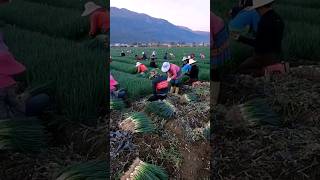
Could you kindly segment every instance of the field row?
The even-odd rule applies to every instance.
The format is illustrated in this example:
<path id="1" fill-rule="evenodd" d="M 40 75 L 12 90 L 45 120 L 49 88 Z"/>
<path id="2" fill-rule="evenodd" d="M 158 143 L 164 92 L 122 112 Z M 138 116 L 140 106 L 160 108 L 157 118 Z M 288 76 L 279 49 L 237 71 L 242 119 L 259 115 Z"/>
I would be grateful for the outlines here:
<path id="1" fill-rule="evenodd" d="M 81 11 L 79 10 L 63 8 L 59 8 L 42 4 L 24 1 L 22 0 L 16 0 L 8 4 L 0 6 L 0 19 L 8 24 L 14 25 L 33 31 L 35 31 L 55 37 L 62 37 L 75 40 L 84 37 L 88 34 L 89 28 L 89 21 L 87 17 L 81 17 Z"/>
<path id="2" fill-rule="evenodd" d="M 105 96 L 102 92 L 106 91 L 105 84 L 107 75 L 104 66 L 104 56 L 94 53 L 88 49 L 70 41 L 62 39 L 56 39 L 43 34 L 22 29 L 9 25 L 3 28 L 4 36 L 10 50 L 18 60 L 22 62 L 27 68 L 27 80 L 30 85 L 39 84 L 43 84 L 49 81 L 54 81 L 56 91 L 55 98 L 57 105 L 62 113 L 74 120 L 80 121 L 97 115 L 97 110 L 103 101 Z"/>

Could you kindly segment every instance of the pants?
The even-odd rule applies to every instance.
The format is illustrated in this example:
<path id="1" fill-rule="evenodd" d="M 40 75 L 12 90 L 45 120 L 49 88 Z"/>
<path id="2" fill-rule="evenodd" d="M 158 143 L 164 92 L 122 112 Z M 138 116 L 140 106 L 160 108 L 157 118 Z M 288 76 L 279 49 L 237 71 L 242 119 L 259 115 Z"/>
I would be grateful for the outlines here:
<path id="1" fill-rule="evenodd" d="M 154 95 L 150 97 L 147 101 L 153 101 L 162 100 L 166 99 L 167 96 L 165 95 Z"/>
<path id="2" fill-rule="evenodd" d="M 263 68 L 270 65 L 280 62 L 276 55 L 272 54 L 266 54 L 262 55 L 256 54 L 244 61 L 239 67 L 238 72 L 242 74 L 249 74 L 255 76 L 262 76 L 264 75 Z"/>
<path id="3" fill-rule="evenodd" d="M 42 93 L 44 94 L 39 94 L 28 99 L 26 103 L 26 113 L 25 111 L 26 116 L 36 116 L 40 114 L 49 106 L 50 102 L 50 97 L 46 94 Z"/>

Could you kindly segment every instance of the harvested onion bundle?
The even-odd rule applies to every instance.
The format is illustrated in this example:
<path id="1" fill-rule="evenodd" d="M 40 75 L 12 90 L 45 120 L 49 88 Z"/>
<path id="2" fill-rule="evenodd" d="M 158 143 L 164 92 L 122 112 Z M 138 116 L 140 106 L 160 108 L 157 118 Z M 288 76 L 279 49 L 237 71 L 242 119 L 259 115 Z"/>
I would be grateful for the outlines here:
<path id="1" fill-rule="evenodd" d="M 127 131 L 134 133 L 150 133 L 155 131 L 155 127 L 153 123 L 150 118 L 149 118 L 143 113 L 139 112 L 133 114 L 120 123 L 119 126 L 122 130 Z"/>

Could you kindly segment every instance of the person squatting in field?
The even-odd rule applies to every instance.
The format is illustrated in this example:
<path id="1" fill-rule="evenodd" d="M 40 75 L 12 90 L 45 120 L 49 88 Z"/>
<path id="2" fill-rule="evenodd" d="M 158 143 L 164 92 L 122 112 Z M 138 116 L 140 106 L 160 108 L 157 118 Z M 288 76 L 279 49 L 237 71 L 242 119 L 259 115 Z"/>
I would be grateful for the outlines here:
<path id="1" fill-rule="evenodd" d="M 147 53 L 143 52 L 142 53 L 143 57 L 142 55 L 142 60 L 147 60 L 148 59 L 146 54 Z"/>
<path id="2" fill-rule="evenodd" d="M 196 63 L 198 61 L 193 60 L 195 59 L 190 59 L 188 64 L 190 65 L 190 69 L 186 74 L 189 78 L 188 82 L 187 80 L 188 85 L 192 85 L 194 82 L 198 81 L 199 68 L 198 67 Z"/>
<path id="3" fill-rule="evenodd" d="M 148 70 L 148 68 L 143 64 L 139 62 L 136 63 L 137 73 L 140 74 L 145 74 Z"/>
<path id="4" fill-rule="evenodd" d="M 180 94 L 179 93 L 180 86 L 181 84 L 180 79 L 182 76 L 181 68 L 178 66 L 174 64 L 168 62 L 164 62 L 161 68 L 161 71 L 165 73 L 167 73 L 168 78 L 167 79 L 168 83 L 169 81 L 171 85 L 170 93 Z"/>
<path id="5" fill-rule="evenodd" d="M 17 118 L 21 117 L 36 116 L 40 115 L 48 106 L 50 101 L 50 97 L 46 93 L 42 93 L 32 94 L 28 91 L 26 91 L 19 93 L 20 88 L 19 83 L 15 81 L 14 76 L 22 73 L 26 70 L 25 66 L 19 63 L 14 57 L 9 50 L 3 39 L 3 35 L 0 31 L 0 119 Z"/>
<path id="6" fill-rule="evenodd" d="M 153 94 L 147 101 L 151 101 L 164 100 L 167 96 L 167 94 L 169 90 L 169 83 L 166 76 L 160 74 L 157 70 L 158 69 L 154 69 L 150 71 L 150 79 L 152 80 L 152 84 Z"/>
<path id="7" fill-rule="evenodd" d="M 211 11 L 210 18 L 211 23 L 210 30 L 211 34 L 210 39 L 211 43 L 210 44 L 211 58 L 212 56 L 211 63 L 211 76 L 210 78 L 212 82 L 212 103 L 214 104 L 218 103 L 218 101 L 220 90 L 220 83 L 221 79 L 219 71 L 221 69 L 219 69 L 225 62 L 226 61 L 230 59 L 229 38 L 229 36 L 227 28 L 225 25 L 223 20 L 212 12 Z"/>
<path id="8" fill-rule="evenodd" d="M 246 8 L 249 10 L 255 10 L 260 14 L 261 18 L 258 24 L 257 32 L 254 38 L 243 36 L 238 33 L 233 32 L 231 35 L 235 40 L 249 45 L 254 47 L 254 54 L 243 62 L 240 66 L 238 72 L 244 74 L 249 74 L 255 76 L 264 76 L 264 68 L 271 65 L 276 64 L 280 62 L 279 58 L 280 58 L 282 51 L 282 43 L 284 28 L 284 23 L 281 17 L 274 11 L 272 7 L 274 0 L 250 0 L 250 6 Z"/>
<path id="9" fill-rule="evenodd" d="M 119 84 L 114 78 L 110 72 L 110 77 L 109 81 L 110 87 L 110 98 L 113 99 L 125 99 L 126 95 L 126 91 L 123 89 L 119 89 Z"/>
<path id="10" fill-rule="evenodd" d="M 107 32 L 108 32 L 110 27 L 109 12 L 104 8 L 98 5 L 93 2 L 89 1 L 84 5 L 85 9 L 81 16 L 85 17 L 86 16 L 90 16 L 90 27 L 89 36 L 93 38 L 95 38 L 96 37 L 100 39 L 100 38 L 106 41 L 107 37 Z M 100 34 L 101 34 L 100 37 L 97 37 Z"/>
<path id="11" fill-rule="evenodd" d="M 155 53 L 152 53 L 151 57 L 149 58 L 151 59 L 150 62 L 150 67 L 154 68 L 158 68 L 157 63 L 156 65 L 156 60 L 157 58 Z"/>

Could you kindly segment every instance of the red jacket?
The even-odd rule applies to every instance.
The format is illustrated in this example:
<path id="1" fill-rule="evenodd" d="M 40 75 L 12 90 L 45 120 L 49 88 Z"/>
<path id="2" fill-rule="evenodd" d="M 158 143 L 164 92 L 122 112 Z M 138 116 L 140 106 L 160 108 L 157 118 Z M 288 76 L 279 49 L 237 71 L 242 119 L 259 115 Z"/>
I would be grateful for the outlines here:
<path id="1" fill-rule="evenodd" d="M 138 69 L 138 73 L 141 73 L 146 71 L 149 69 L 143 64 L 142 64 L 137 67 Z"/>
<path id="2" fill-rule="evenodd" d="M 103 9 L 99 9 L 95 11 L 90 15 L 90 35 L 95 35 L 100 31 L 105 31 L 105 32 L 109 30 L 110 26 L 109 12 L 106 11 L 108 10 Z"/>

